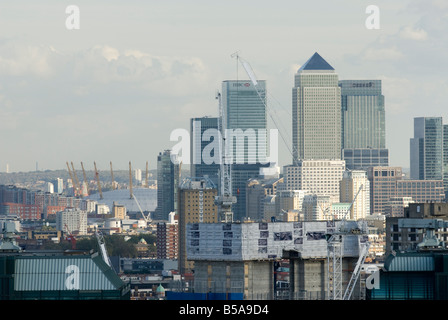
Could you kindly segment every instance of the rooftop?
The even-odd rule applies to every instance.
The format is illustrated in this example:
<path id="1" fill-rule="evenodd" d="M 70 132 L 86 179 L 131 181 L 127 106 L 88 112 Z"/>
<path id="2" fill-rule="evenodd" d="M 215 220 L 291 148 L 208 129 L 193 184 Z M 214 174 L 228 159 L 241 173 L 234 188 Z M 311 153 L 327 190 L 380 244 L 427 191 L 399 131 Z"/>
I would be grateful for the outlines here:
<path id="1" fill-rule="evenodd" d="M 299 70 L 299 71 L 306 70 L 334 70 L 334 68 L 316 52 L 308 60 L 304 65 L 303 64 Z"/>

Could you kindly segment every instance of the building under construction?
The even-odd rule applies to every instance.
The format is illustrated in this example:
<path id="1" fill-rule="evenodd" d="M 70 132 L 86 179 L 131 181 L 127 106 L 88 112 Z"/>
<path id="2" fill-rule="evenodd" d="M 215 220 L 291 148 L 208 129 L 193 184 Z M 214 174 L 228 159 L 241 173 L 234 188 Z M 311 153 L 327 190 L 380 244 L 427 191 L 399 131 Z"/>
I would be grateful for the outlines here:
<path id="1" fill-rule="evenodd" d="M 307 300 L 318 300 L 331 299 L 332 284 L 335 280 L 331 276 L 330 266 L 332 262 L 328 239 L 340 227 L 341 221 L 320 221 L 318 222 L 283 222 L 261 223 L 217 223 L 213 224 L 197 223 L 187 225 L 187 255 L 195 264 L 194 292 L 197 294 L 206 293 L 225 294 L 226 298 L 230 296 L 241 299 L 271 300 L 277 298 L 277 284 L 274 265 L 281 260 L 289 260 L 290 271 L 288 299 Z M 346 233 L 341 239 L 340 253 L 340 291 L 346 292 L 354 270 L 359 261 L 363 246 L 367 241 L 367 236 Z M 349 299 L 363 299 L 359 278 L 357 278 Z M 346 221 L 345 224 L 351 226 L 352 230 L 366 230 L 365 222 Z"/>

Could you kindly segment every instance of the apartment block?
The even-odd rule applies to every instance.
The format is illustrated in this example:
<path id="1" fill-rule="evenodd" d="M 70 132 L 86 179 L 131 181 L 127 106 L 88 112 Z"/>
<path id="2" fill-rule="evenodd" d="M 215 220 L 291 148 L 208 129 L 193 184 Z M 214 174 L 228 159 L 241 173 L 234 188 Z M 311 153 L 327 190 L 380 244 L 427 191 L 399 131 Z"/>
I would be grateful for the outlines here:
<path id="1" fill-rule="evenodd" d="M 217 191 L 216 187 L 210 179 L 204 178 L 185 178 L 180 184 L 178 190 L 178 218 L 179 224 L 178 228 L 179 232 L 179 268 L 182 274 L 189 270 L 193 269 L 194 265 L 193 262 L 187 259 L 186 242 L 186 228 L 188 224 L 195 223 L 218 223 L 218 209 L 215 203 L 215 198 L 217 195 Z"/>
<path id="2" fill-rule="evenodd" d="M 170 220 L 167 222 L 161 222 L 157 223 L 157 229 L 156 233 L 157 237 L 156 239 L 157 255 L 157 259 L 164 259 L 177 260 L 179 251 L 179 237 L 178 220 L 176 216 L 173 211 L 170 215 Z"/>

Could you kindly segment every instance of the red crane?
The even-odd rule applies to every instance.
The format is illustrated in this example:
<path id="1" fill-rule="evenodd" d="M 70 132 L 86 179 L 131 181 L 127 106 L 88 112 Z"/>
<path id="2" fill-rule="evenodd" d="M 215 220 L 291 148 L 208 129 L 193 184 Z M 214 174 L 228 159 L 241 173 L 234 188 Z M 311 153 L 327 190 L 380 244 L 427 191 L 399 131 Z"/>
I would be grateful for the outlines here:
<path id="1" fill-rule="evenodd" d="M 69 242 L 70 240 L 72 250 L 75 250 L 76 248 L 76 238 L 71 232 L 66 224 L 65 223 L 65 227 L 67 234 L 66 238 Z"/>

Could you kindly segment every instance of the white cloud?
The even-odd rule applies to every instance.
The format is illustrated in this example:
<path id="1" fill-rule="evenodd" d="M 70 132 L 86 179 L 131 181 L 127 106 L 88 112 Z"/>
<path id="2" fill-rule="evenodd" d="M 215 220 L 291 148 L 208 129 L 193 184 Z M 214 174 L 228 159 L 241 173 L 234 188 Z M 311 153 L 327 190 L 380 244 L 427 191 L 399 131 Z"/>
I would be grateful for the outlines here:
<path id="1" fill-rule="evenodd" d="M 426 31 L 422 29 L 413 29 L 413 28 L 409 26 L 405 26 L 399 33 L 399 36 L 405 39 L 418 40 L 418 41 L 425 40 L 428 38 L 428 35 Z"/>

